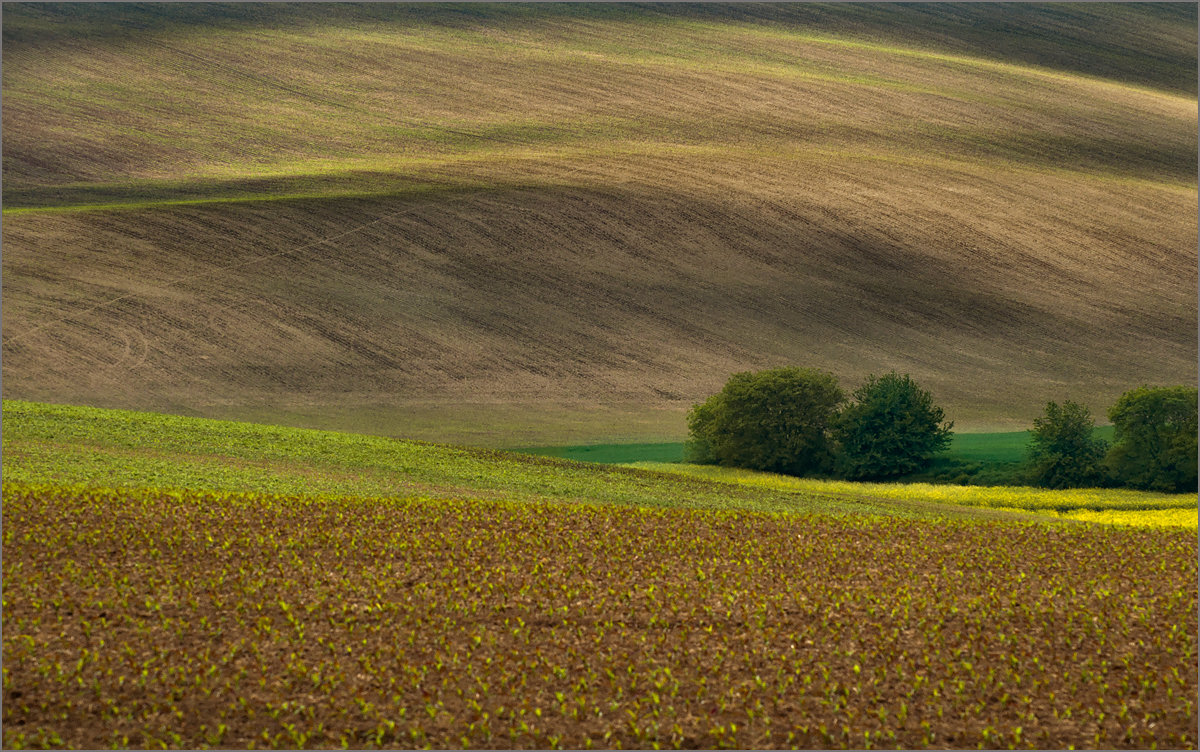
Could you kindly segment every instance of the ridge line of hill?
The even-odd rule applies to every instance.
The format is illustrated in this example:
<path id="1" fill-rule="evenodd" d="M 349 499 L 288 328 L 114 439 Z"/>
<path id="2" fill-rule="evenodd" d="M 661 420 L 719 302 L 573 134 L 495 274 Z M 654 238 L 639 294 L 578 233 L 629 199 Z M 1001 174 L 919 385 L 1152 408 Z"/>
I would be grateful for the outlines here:
<path id="1" fill-rule="evenodd" d="M 336 188 L 325 191 L 187 196 L 188 189 L 213 192 L 242 190 L 239 179 L 217 180 L 205 175 L 190 183 L 177 180 L 141 180 L 128 183 L 60 185 L 14 192 L 17 206 L 4 206 L 1 213 L 14 216 L 66 212 L 121 211 L 243 203 L 354 199 L 419 198 L 463 192 L 587 187 L 587 183 L 565 182 L 565 176 L 588 169 L 584 165 L 539 181 L 524 179 L 500 183 L 467 177 L 439 180 L 422 173 L 402 172 L 402 164 L 388 164 L 383 159 L 375 169 L 364 166 L 339 171 L 283 172 L 252 177 L 257 183 L 281 180 L 351 179 L 358 175 L 419 181 L 401 187 L 342 191 Z M 965 158 L 889 153 L 869 149 L 851 150 L 817 146 L 799 148 L 729 147 L 706 144 L 641 143 L 635 148 L 560 147 L 531 155 L 501 153 L 500 157 L 516 160 L 546 158 L 570 159 L 598 153 L 627 156 L 662 154 L 665 149 L 691 153 L 751 154 L 772 154 L 775 158 L 797 160 L 831 158 L 888 162 L 907 165 L 978 166 L 985 163 L 998 170 L 1036 174 L 1063 174 L 1167 190 L 1196 191 L 1196 181 L 1159 176 L 1152 178 L 1082 164 L 1072 167 L 1025 164 L 1000 156 Z M 113 195 L 143 195 L 156 189 L 177 192 L 185 197 L 106 202 L 21 205 L 39 195 L 69 201 L 72 192 Z M 443 160 L 420 160 L 422 169 L 444 165 L 462 165 L 481 161 L 478 155 L 453 155 Z"/>

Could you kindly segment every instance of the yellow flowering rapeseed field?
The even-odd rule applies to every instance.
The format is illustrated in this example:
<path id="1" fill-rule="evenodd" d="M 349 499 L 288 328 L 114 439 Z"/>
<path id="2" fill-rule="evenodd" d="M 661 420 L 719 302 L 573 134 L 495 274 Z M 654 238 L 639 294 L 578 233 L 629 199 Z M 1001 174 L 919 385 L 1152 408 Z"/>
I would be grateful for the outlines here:
<path id="1" fill-rule="evenodd" d="M 794 477 L 754 471 L 712 466 L 660 463 L 634 463 L 636 467 L 677 473 L 741 485 L 810 494 L 927 502 L 1039 514 L 1050 517 L 1100 523 L 1155 527 L 1198 528 L 1197 496 L 1188 494 L 1169 494 L 1119 489 L 1081 489 L 1053 490 L 1025 487 L 966 486 L 919 483 L 867 483 Z"/>
<path id="2" fill-rule="evenodd" d="M 1146 527 L 1176 527 L 1198 529 L 1197 509 L 1185 509 L 1139 510 L 1132 511 L 1116 510 L 1080 510 L 1064 513 L 1056 513 L 1056 516 L 1088 522 Z"/>

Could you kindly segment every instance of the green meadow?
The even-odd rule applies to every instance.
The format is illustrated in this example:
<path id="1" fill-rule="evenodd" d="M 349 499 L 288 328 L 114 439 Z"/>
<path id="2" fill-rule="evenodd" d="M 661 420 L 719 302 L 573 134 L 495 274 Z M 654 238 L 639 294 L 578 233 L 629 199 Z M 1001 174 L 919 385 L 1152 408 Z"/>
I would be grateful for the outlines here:
<path id="1" fill-rule="evenodd" d="M 964 519 L 1050 522 L 1057 512 L 1196 510 L 1195 498 L 1124 491 L 1053 492 L 983 488 L 948 494 L 943 487 L 829 482 L 682 464 L 654 457 L 679 444 L 611 445 L 595 452 L 591 461 L 396 439 L 387 437 L 118 410 L 5 400 L 3 404 L 4 483 L 25 486 L 161 489 L 364 497 L 411 497 L 520 501 L 556 501 L 657 508 L 720 509 L 792 514 L 824 514 L 929 519 Z M 1121 519 L 1123 524 L 1139 524 L 1136 518 Z"/>
<path id="2" fill-rule="evenodd" d="M 903 499 L 883 500 L 844 494 L 798 493 L 793 489 L 748 486 L 673 473 L 383 437 L 117 410 L 5 400 L 3 404 L 4 483 L 83 487 L 192 489 L 210 491 L 374 497 L 420 496 L 431 498 L 558 501 L 627 506 L 741 510 L 777 513 L 856 515 L 932 519 L 1002 519 L 1032 521 L 1040 519 L 1022 514 Z"/>
<path id="3" fill-rule="evenodd" d="M 526 447 L 514 450 L 524 453 L 589 462 L 620 464 L 643 462 L 683 462 L 685 446 L 683 442 L 660 442 L 656 443 L 611 443 Z M 1030 435 L 1029 431 L 984 433 L 955 433 L 950 449 L 939 457 L 944 461 L 972 462 L 990 464 L 1022 463 L 1026 458 L 1026 448 Z M 1112 426 L 1103 426 L 1095 429 L 1098 437 L 1111 441 L 1113 433 Z"/>
<path id="4" fill-rule="evenodd" d="M 639 462 L 659 462 L 670 463 L 683 461 L 685 446 L 684 442 L 659 442 L 657 443 L 609 443 L 555 446 L 522 447 L 512 450 L 521 453 L 580 461 L 610 464 L 621 464 Z"/>

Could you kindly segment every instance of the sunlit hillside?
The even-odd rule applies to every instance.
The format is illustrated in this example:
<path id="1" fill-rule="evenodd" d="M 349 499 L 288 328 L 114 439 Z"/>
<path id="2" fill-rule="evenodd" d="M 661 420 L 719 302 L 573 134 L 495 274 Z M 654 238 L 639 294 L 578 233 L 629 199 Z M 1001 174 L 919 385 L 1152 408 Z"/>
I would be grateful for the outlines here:
<path id="1" fill-rule="evenodd" d="M 786 363 L 830 369 L 847 383 L 896 367 L 930 387 L 960 428 L 1022 428 L 1047 399 L 1082 399 L 1100 414 L 1124 389 L 1144 383 L 1196 383 L 1196 8 L 1186 5 L 1027 5 L 998 16 L 997 6 L 677 6 L 5 6 L 3 87 L 3 371 L 4 397 L 152 409 L 489 444 L 679 437 L 686 407 L 718 388 L 731 372 Z"/>

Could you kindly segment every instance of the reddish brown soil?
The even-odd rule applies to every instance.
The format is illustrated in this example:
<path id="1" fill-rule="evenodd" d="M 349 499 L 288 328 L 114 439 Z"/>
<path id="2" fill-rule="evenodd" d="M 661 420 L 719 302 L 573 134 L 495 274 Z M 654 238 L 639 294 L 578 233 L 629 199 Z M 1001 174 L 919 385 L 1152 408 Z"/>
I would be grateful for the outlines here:
<path id="1" fill-rule="evenodd" d="M 132 746 L 573 747 L 887 747 L 1192 748 L 1196 746 L 1196 535 L 1081 525 L 1068 529 L 992 524 L 886 522 L 480 502 L 371 501 L 185 494 L 19 491 L 8 488 L 3 501 L 4 745 L 55 743 L 76 747 Z"/>

